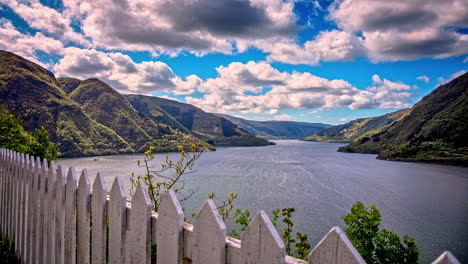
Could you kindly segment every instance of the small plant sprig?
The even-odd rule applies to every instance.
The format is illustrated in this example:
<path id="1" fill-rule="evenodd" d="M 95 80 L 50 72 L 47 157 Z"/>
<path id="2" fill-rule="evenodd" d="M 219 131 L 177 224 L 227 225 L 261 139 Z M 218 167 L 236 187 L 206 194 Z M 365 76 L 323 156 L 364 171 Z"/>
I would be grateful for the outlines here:
<path id="1" fill-rule="evenodd" d="M 132 173 L 130 180 L 131 184 L 130 193 L 133 194 L 140 183 L 142 183 L 147 189 L 148 194 L 152 202 L 153 210 L 157 211 L 162 197 L 171 189 L 177 194 L 183 197 L 179 199 L 181 203 L 191 197 L 197 190 L 189 190 L 188 193 L 182 193 L 185 188 L 184 176 L 194 172 L 193 167 L 197 159 L 201 156 L 202 152 L 194 143 L 190 147 L 190 151 L 185 150 L 184 146 L 178 146 L 178 150 L 180 154 L 179 160 L 175 161 L 169 158 L 169 154 L 165 156 L 165 162 L 162 164 L 160 169 L 154 169 L 149 163 L 155 159 L 155 155 L 154 153 L 155 147 L 151 146 L 144 152 L 145 156 L 142 163 L 139 159 L 137 162 L 137 166 L 145 168 L 146 172 L 144 176 L 136 176 Z"/>
<path id="2" fill-rule="evenodd" d="M 306 259 L 308 253 L 311 247 L 310 243 L 308 241 L 308 235 L 297 232 L 296 234 L 296 238 L 293 237 L 293 231 L 294 223 L 292 219 L 295 208 L 284 208 L 282 209 L 276 209 L 272 211 L 273 216 L 272 221 L 273 225 L 278 229 L 278 220 L 280 219 L 284 227 L 282 229 L 282 238 L 285 244 L 286 252 L 288 255 L 292 255 L 292 246 L 295 245 L 294 252 L 296 256 L 302 259 Z"/>

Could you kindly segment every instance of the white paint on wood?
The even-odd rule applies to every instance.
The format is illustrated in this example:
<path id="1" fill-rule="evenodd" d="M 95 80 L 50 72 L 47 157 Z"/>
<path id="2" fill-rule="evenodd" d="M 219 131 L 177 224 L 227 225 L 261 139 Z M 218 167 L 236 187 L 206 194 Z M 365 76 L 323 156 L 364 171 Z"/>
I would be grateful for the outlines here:
<path id="1" fill-rule="evenodd" d="M 193 225 L 188 223 L 183 223 L 183 237 L 182 235 L 183 243 L 182 241 L 183 249 L 183 257 L 185 257 L 191 259 L 192 259 L 192 247 L 194 239 L 193 234 Z"/>
<path id="2" fill-rule="evenodd" d="M 24 259 L 29 263 L 30 263 L 32 251 L 31 246 L 32 231 L 31 220 L 32 215 L 31 214 L 32 210 L 31 203 L 31 192 L 33 177 L 33 170 L 34 164 L 33 158 L 28 155 L 26 157 L 28 165 L 27 170 L 28 175 L 26 179 L 26 187 L 25 185 L 26 193 L 26 199 L 25 204 L 26 208 L 25 213 L 25 224 L 26 222 L 25 231 L 25 248 L 24 255 L 25 255 Z"/>
<path id="3" fill-rule="evenodd" d="M 55 264 L 55 235 L 56 229 L 55 227 L 56 223 L 55 218 L 56 204 L 54 195 L 57 176 L 57 169 L 54 161 L 51 161 L 49 168 L 49 174 L 47 184 L 47 217 L 48 221 L 46 234 L 47 244 L 47 254 L 46 263 Z"/>
<path id="4" fill-rule="evenodd" d="M 56 243 L 55 252 L 55 263 L 59 264 L 60 263 L 64 263 L 64 251 L 65 219 L 65 195 L 66 175 L 65 169 L 63 165 L 59 164 L 57 171 L 57 177 L 55 189 L 56 207 L 56 211 L 55 226 L 56 230 L 55 245 Z"/>
<path id="5" fill-rule="evenodd" d="M 226 256 L 226 264 L 240 264 L 241 262 L 241 241 L 237 239 L 231 237 L 227 237 L 226 241 L 227 245 Z"/>
<path id="6" fill-rule="evenodd" d="M 357 251 L 346 236 L 344 232 L 340 228 L 336 226 L 331 229 L 325 236 L 315 247 L 309 256 L 309 263 L 319 264 L 323 263 L 338 264 L 365 264 L 364 260 Z"/>
<path id="7" fill-rule="evenodd" d="M 21 165 L 21 156 L 19 153 L 15 153 L 15 162 L 14 181 L 12 182 L 13 200 L 13 230 L 12 228 L 13 234 L 12 233 L 13 241 L 16 242 L 18 241 L 19 215 L 19 190 L 18 190 L 20 185 L 19 181 Z"/>
<path id="8" fill-rule="evenodd" d="M 72 167 L 70 167 L 67 177 L 66 189 L 65 198 L 65 237 L 64 252 L 65 264 L 76 264 L 76 199 L 77 179 L 75 169 Z"/>
<path id="9" fill-rule="evenodd" d="M 20 175 L 19 179 L 19 183 L 20 187 L 18 191 L 19 191 L 19 217 L 18 222 L 19 220 L 18 238 L 16 243 L 18 247 L 19 257 L 24 260 L 24 237 L 25 229 L 24 231 L 25 223 L 24 219 L 25 217 L 25 204 L 26 198 L 25 194 L 26 190 L 25 191 L 26 186 L 25 177 L 27 176 L 26 171 L 28 165 L 27 164 L 26 156 L 22 154 L 22 166 Z"/>
<path id="10" fill-rule="evenodd" d="M 127 196 L 125 191 L 124 186 L 120 177 L 116 177 L 110 192 L 109 211 L 109 263 L 118 264 L 125 264 L 125 244 L 127 224 L 126 222 L 127 218 L 126 211 Z"/>
<path id="11" fill-rule="evenodd" d="M 150 244 L 151 236 L 151 210 L 152 206 L 147 192 L 141 183 L 140 183 L 132 198 L 132 205 L 129 218 L 128 219 L 128 227 L 129 227 L 126 239 L 127 240 L 126 249 L 126 263 L 132 263 L 149 264 L 150 262 L 151 242 Z M 162 264 L 166 262 L 158 262 Z"/>
<path id="12" fill-rule="evenodd" d="M 39 263 L 39 237 L 38 233 L 39 225 L 39 205 L 38 201 L 39 197 L 39 188 L 41 173 L 41 165 L 40 158 L 36 157 L 34 165 L 35 165 L 34 169 L 32 189 L 32 202 L 31 200 L 32 206 L 32 227 L 33 225 L 32 234 L 32 257 L 33 263 Z"/>
<path id="13" fill-rule="evenodd" d="M 207 200 L 196 217 L 194 223 L 194 240 L 192 246 L 192 264 L 224 264 L 226 261 L 226 227 L 215 205 L 212 200 Z"/>
<path id="14" fill-rule="evenodd" d="M 4 171 L 5 165 L 4 155 L 5 149 L 1 148 L 0 151 L 0 235 L 4 235 L 3 229 L 3 225 L 4 221 L 3 219 L 5 207 L 4 202 L 3 204 L 5 191 L 4 187 L 5 179 L 5 175 Z"/>
<path id="15" fill-rule="evenodd" d="M 91 208 L 92 228 L 91 235 L 92 239 L 91 246 L 92 255 L 91 259 L 91 263 L 105 263 L 106 251 L 106 236 L 107 206 L 106 207 L 107 199 L 107 189 L 105 185 L 104 178 L 102 174 L 98 173 L 93 184 L 92 194 L 91 201 Z"/>
<path id="16" fill-rule="evenodd" d="M 431 263 L 434 264 L 461 264 L 450 251 L 445 251 L 433 262 Z"/>
<path id="17" fill-rule="evenodd" d="M 77 238 L 77 264 L 90 264 L 90 223 L 91 202 L 90 189 L 91 183 L 87 171 L 87 169 L 83 169 L 79 182 L 78 186 L 77 195 Z"/>
<path id="18" fill-rule="evenodd" d="M 45 218 L 46 206 L 45 202 L 46 200 L 45 185 L 47 180 L 49 168 L 48 170 L 48 164 L 46 159 L 42 159 L 41 170 L 40 175 L 38 179 L 38 191 L 37 195 L 38 213 L 38 227 L 37 231 L 38 235 L 38 263 L 43 264 L 41 263 L 46 263 L 46 252 L 45 252 L 47 248 L 45 236 L 45 232 L 46 228 L 45 227 L 46 223 Z"/>
<path id="19" fill-rule="evenodd" d="M 242 244 L 241 251 L 241 263 L 263 264 L 274 263 L 285 263 L 285 246 L 278 233 L 271 222 L 268 216 L 264 211 L 260 211 L 247 228 L 241 235 Z"/>
<path id="20" fill-rule="evenodd" d="M 183 251 L 182 247 L 183 237 L 183 225 L 184 215 L 179 202 L 176 197 L 175 193 L 170 189 L 163 198 L 159 206 L 157 228 L 157 263 L 172 264 L 180 264 L 182 261 L 182 255 Z"/>

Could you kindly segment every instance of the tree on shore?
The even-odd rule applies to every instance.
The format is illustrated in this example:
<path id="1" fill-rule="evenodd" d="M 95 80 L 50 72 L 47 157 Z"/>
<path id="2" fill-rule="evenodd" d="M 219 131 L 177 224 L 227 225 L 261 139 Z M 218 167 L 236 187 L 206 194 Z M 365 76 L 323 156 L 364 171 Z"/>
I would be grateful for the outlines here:
<path id="1" fill-rule="evenodd" d="M 381 215 L 374 203 L 366 208 L 362 202 L 358 202 L 351 208 L 350 213 L 342 217 L 347 227 L 345 231 L 349 239 L 367 263 L 385 264 L 396 263 L 417 263 L 419 254 L 417 246 L 413 238 L 405 235 L 402 240 L 395 232 L 384 229 L 378 229 L 381 222 Z"/>
<path id="2" fill-rule="evenodd" d="M 39 157 L 42 159 L 46 159 L 49 161 L 57 159 L 57 149 L 54 144 L 50 142 L 48 132 L 44 127 L 35 130 L 35 131 L 32 135 L 24 130 L 21 119 L 10 112 L 5 105 L 0 105 L 0 147 L 9 149 L 18 152 L 28 154 Z"/>

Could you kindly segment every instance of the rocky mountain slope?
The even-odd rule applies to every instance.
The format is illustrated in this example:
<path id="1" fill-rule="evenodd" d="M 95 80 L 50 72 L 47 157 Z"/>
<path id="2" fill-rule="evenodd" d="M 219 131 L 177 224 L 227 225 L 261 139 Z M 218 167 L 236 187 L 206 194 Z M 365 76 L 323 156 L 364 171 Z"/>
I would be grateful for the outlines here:
<path id="1" fill-rule="evenodd" d="M 400 160 L 429 161 L 453 163 L 468 165 L 468 139 L 467 135 L 468 127 L 468 72 L 451 81 L 438 87 L 411 108 L 409 113 L 383 130 L 360 137 L 347 146 L 340 148 L 340 151 L 367 153 L 377 153 L 379 158 L 383 159 Z"/>
<path id="2" fill-rule="evenodd" d="M 10 52 L 0 51 L 0 104 L 8 105 L 9 110 L 22 118 L 25 129 L 30 132 L 42 126 L 49 130 L 51 138 L 56 144 L 63 156 L 73 156 L 122 153 L 131 152 L 132 149 L 127 142 L 111 129 L 95 121 L 84 112 L 78 103 L 74 102 L 60 87 L 52 72 L 47 70 L 40 66 Z"/>
<path id="3" fill-rule="evenodd" d="M 125 98 L 139 111 L 145 114 L 153 120 L 157 122 L 166 122 L 184 131 L 189 131 L 194 135 L 206 141 L 211 144 L 218 146 L 243 146 L 266 145 L 271 144 L 266 140 L 262 139 L 255 136 L 226 119 L 204 111 L 192 105 L 179 102 L 172 100 L 157 97 L 140 95 L 125 95 Z"/>
<path id="4" fill-rule="evenodd" d="M 326 128 L 314 134 L 304 138 L 304 140 L 309 141 L 327 142 L 336 143 L 347 143 L 351 142 L 355 139 L 367 133 L 376 131 L 388 126 L 397 120 L 409 113 L 409 109 L 404 109 L 398 111 L 387 114 L 381 116 L 366 118 L 362 118 L 353 120 L 347 123 Z"/>

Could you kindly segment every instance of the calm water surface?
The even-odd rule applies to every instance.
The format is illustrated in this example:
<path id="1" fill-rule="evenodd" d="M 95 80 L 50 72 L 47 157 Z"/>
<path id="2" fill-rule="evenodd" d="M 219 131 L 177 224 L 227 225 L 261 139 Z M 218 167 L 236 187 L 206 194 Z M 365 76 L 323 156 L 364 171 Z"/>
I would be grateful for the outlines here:
<path id="1" fill-rule="evenodd" d="M 375 155 L 354 154 L 337 152 L 338 144 L 290 141 L 275 141 L 278 145 L 262 147 L 228 147 L 220 148 L 215 152 L 204 153 L 195 166 L 197 171 L 188 177 L 186 184 L 199 188 L 195 195 L 183 205 L 187 217 L 200 208 L 208 193 L 215 192 L 219 198 L 224 198 L 229 191 L 239 193 L 238 206 L 253 211 L 264 210 L 269 213 L 276 208 L 293 207 L 297 209 L 294 217 L 297 229 L 310 235 L 312 244 L 316 244 L 331 227 L 338 225 L 344 227 L 341 218 L 357 200 L 367 204 L 375 203 L 382 214 L 383 227 L 414 237 L 422 250 L 422 263 L 429 263 L 445 250 L 450 250 L 463 263 L 468 263 L 468 168 L 443 165 L 385 161 L 375 159 Z M 86 167 L 92 179 L 98 171 L 103 172 L 109 189 L 115 176 L 121 176 L 126 182 L 128 191 L 131 172 L 144 173 L 136 164 L 136 160 L 142 159 L 142 154 L 97 157 L 97 161 L 92 158 L 61 159 L 60 162 L 68 166 L 73 165 L 78 171 Z M 164 159 L 162 153 L 158 160 Z M 169 154 L 175 158 L 177 154 Z"/>

